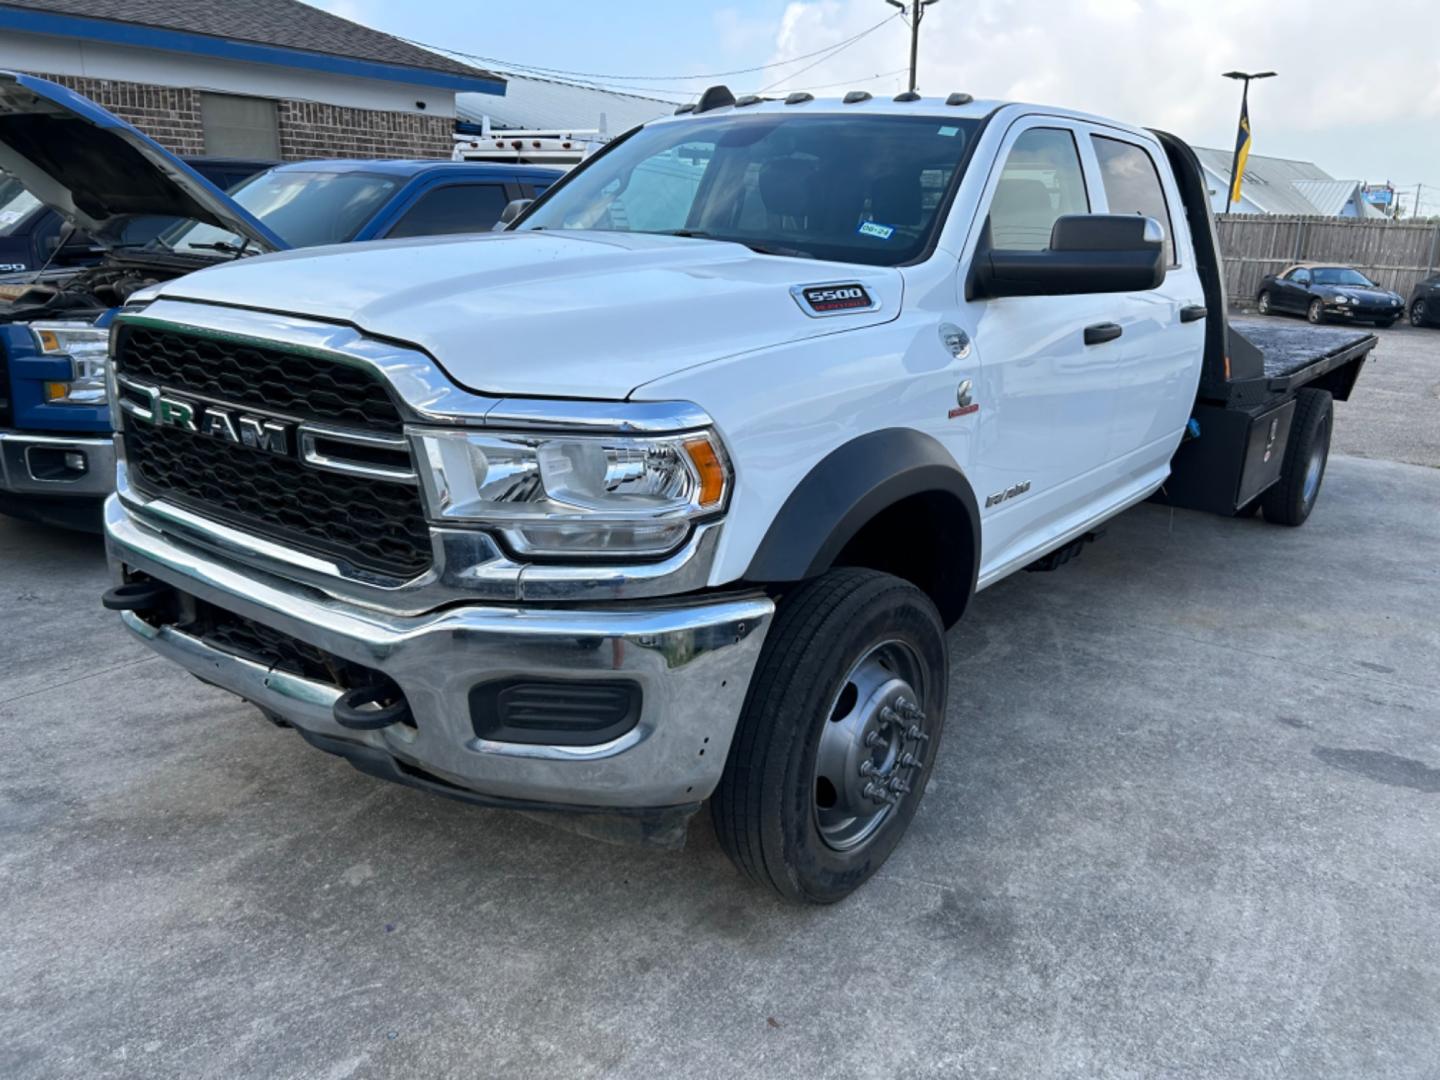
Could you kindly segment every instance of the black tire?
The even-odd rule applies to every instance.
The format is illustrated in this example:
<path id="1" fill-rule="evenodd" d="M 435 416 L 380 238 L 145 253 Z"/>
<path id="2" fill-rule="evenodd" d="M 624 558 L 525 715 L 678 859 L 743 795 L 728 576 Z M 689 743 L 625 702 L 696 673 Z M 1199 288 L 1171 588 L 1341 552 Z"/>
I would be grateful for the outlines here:
<path id="1" fill-rule="evenodd" d="M 943 726 L 948 665 L 943 623 L 932 601 L 916 587 L 896 577 L 869 569 L 834 569 L 783 597 L 754 675 L 721 781 L 711 801 L 712 818 L 722 850 L 751 878 L 792 902 L 829 903 L 841 900 L 866 881 L 887 859 L 912 819 L 930 776 Z M 823 733 L 841 715 L 850 680 L 877 648 L 904 647 L 923 668 L 915 693 L 923 713 L 916 721 L 928 741 L 913 744 L 924 763 L 909 766 L 907 791 L 880 813 L 869 834 L 846 850 L 837 850 L 821 831 L 823 780 L 816 774 Z M 856 712 L 853 695 L 848 713 Z"/>
<path id="2" fill-rule="evenodd" d="M 1307 309 L 1307 318 L 1310 323 L 1318 325 L 1325 322 L 1324 308 L 1323 301 L 1316 299 L 1310 302 Z"/>
<path id="3" fill-rule="evenodd" d="M 1333 403 L 1330 392 L 1316 389 L 1301 389 L 1297 395 L 1297 403 L 1286 447 L 1279 481 L 1260 497 L 1266 522 L 1300 527 L 1308 519 L 1317 501 L 1328 460 L 1332 429 Z M 1313 471 L 1313 483 L 1309 482 Z"/>
<path id="4" fill-rule="evenodd" d="M 1424 300 L 1417 300 L 1410 306 L 1409 319 L 1411 325 L 1418 328 L 1424 326 L 1426 321 L 1426 306 Z"/>
<path id="5" fill-rule="evenodd" d="M 1257 309 L 1259 315 L 1266 316 L 1274 314 L 1269 291 L 1267 290 L 1262 290 L 1257 297 Z"/>

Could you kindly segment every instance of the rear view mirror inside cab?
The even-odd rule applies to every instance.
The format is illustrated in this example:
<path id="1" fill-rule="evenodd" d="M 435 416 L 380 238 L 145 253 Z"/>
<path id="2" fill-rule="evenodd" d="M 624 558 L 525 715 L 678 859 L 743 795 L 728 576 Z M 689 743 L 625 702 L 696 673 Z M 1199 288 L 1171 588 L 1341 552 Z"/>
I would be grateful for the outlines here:
<path id="1" fill-rule="evenodd" d="M 1154 218 L 1125 214 L 1074 214 L 1054 219 L 1048 247 L 1040 250 L 996 248 L 989 218 L 967 277 L 966 299 L 1039 295 L 1071 295 L 1095 293 L 1148 291 L 1163 283 L 1166 272 L 1164 229 Z"/>

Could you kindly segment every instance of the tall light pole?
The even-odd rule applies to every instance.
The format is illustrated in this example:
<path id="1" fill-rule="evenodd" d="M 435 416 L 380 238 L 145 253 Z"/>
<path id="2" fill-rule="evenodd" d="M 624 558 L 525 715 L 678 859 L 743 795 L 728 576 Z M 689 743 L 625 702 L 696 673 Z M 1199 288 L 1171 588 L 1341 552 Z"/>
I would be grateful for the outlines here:
<path id="1" fill-rule="evenodd" d="M 1239 124 L 1234 155 L 1232 161 L 1232 170 L 1227 195 L 1225 213 L 1229 212 L 1242 162 L 1242 150 L 1248 151 L 1247 145 L 1250 139 L 1248 112 L 1248 88 L 1251 80 L 1274 77 L 1277 73 L 1270 71 L 1258 73 L 1246 73 L 1238 71 L 1222 73 L 1225 78 L 1243 80 L 1242 100 Z"/>
<path id="2" fill-rule="evenodd" d="M 938 1 L 936 0 L 912 0 L 909 5 L 911 38 L 909 77 L 909 93 L 915 93 L 917 82 L 918 36 L 924 10 Z M 885 0 L 892 6 L 904 12 L 908 5 L 901 0 Z"/>

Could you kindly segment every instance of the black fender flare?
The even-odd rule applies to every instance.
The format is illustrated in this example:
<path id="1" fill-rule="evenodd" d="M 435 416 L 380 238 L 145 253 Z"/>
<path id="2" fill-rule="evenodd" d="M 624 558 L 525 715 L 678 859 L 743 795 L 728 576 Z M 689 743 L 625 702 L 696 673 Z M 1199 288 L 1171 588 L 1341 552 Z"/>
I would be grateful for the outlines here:
<path id="1" fill-rule="evenodd" d="M 758 546 L 744 578 L 761 584 L 805 580 L 825 572 L 867 523 L 887 509 L 913 496 L 937 493 L 955 498 L 969 523 L 971 563 L 963 606 L 975 592 L 981 547 L 981 523 L 979 505 L 970 484 L 947 450 L 933 437 L 913 429 L 887 428 L 861 435 L 835 449 L 818 462 L 789 495 Z"/>

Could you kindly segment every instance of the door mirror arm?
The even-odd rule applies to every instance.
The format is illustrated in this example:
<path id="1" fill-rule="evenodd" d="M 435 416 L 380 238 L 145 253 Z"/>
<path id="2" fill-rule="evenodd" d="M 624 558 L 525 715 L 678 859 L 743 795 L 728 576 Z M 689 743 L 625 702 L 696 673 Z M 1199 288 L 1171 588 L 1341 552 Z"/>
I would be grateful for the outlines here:
<path id="1" fill-rule="evenodd" d="M 492 231 L 503 231 L 516 221 L 520 216 L 536 199 L 530 198 L 518 198 L 509 202 L 504 209 L 498 221 L 492 227 Z"/>

